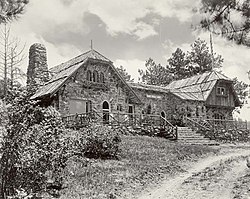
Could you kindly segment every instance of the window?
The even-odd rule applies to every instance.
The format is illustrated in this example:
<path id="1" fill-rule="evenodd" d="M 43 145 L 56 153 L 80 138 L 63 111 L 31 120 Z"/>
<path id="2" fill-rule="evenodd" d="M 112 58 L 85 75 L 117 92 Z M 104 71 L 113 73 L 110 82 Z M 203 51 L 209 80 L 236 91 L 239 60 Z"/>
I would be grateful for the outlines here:
<path id="1" fill-rule="evenodd" d="M 86 113 L 92 112 L 92 102 L 91 101 L 87 101 L 86 104 Z"/>
<path id="2" fill-rule="evenodd" d="M 123 105 L 119 104 L 117 106 L 117 111 L 122 111 L 122 106 Z"/>
<path id="3" fill-rule="evenodd" d="M 149 104 L 147 108 L 147 114 L 151 114 L 151 105 Z"/>
<path id="4" fill-rule="evenodd" d="M 99 82 L 99 76 L 97 71 L 94 71 L 93 74 L 93 81 L 95 82 Z"/>
<path id="5" fill-rule="evenodd" d="M 221 120 L 225 120 L 225 116 L 223 114 L 219 113 L 215 113 L 213 116 L 214 119 Z"/>
<path id="6" fill-rule="evenodd" d="M 87 73 L 87 79 L 88 81 L 92 81 L 92 74 L 90 70 L 88 70 Z"/>
<path id="7" fill-rule="evenodd" d="M 224 87 L 217 87 L 217 95 L 225 95 L 223 96 L 227 95 L 226 90 Z"/>
<path id="8" fill-rule="evenodd" d="M 103 83 L 104 83 L 104 75 L 101 71 L 100 76 L 100 82 Z"/>

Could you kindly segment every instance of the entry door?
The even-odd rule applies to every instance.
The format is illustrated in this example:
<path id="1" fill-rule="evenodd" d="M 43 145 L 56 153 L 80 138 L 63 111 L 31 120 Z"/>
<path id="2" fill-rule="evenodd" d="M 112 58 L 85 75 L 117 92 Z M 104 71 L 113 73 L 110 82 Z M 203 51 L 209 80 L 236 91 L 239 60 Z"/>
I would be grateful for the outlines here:
<path id="1" fill-rule="evenodd" d="M 132 105 L 129 105 L 128 114 L 129 112 L 129 122 L 131 123 L 133 121 L 133 117 L 134 109 Z"/>
<path id="2" fill-rule="evenodd" d="M 108 124 L 109 122 L 109 105 L 107 101 L 104 101 L 103 104 L 103 123 Z"/>

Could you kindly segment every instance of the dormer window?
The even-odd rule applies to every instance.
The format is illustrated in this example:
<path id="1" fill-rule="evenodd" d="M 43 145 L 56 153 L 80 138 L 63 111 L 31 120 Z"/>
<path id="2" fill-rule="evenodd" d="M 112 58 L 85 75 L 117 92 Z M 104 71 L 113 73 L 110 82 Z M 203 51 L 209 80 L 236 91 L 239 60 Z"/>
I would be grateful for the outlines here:
<path id="1" fill-rule="evenodd" d="M 217 95 L 227 96 L 225 95 L 227 95 L 226 88 L 224 87 L 217 87 Z"/>

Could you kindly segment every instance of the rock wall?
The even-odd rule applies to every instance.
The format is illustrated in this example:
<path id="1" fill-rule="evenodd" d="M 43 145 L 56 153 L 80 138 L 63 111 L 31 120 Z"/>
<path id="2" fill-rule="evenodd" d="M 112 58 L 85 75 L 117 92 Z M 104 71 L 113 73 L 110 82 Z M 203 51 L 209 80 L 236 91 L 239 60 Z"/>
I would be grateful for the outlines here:
<path id="1" fill-rule="evenodd" d="M 109 107 L 109 111 L 115 113 L 127 113 L 130 105 L 129 102 L 129 97 L 124 86 L 116 75 L 110 70 L 108 65 L 87 64 L 81 68 L 75 76 L 68 80 L 64 87 L 59 90 L 59 110 L 63 116 L 64 115 L 79 113 L 84 113 L 89 105 L 90 101 L 92 106 L 87 109 L 93 109 L 98 112 L 103 112 L 103 103 L 106 101 Z M 104 74 L 104 82 L 92 82 L 87 80 L 87 71 L 97 71 Z"/>
<path id="2" fill-rule="evenodd" d="M 39 86 L 44 84 L 44 82 L 48 81 L 49 77 L 47 61 L 46 49 L 44 45 L 42 44 L 36 43 L 32 45 L 29 50 L 29 63 L 27 71 L 27 86 Z"/>

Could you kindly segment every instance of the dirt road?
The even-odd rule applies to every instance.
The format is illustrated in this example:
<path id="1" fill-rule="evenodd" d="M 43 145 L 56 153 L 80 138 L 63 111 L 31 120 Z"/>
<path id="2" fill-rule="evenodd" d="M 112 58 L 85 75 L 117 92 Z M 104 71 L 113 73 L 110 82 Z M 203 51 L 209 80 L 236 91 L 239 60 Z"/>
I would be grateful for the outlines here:
<path id="1" fill-rule="evenodd" d="M 145 193 L 138 197 L 138 199 L 193 199 L 197 198 L 202 199 L 250 199 L 250 169 L 246 165 L 246 157 L 250 156 L 250 149 L 246 150 L 242 149 L 234 153 L 230 153 L 225 155 L 221 155 L 207 158 L 197 163 L 190 169 L 185 173 L 172 179 L 167 180 L 157 188 L 155 188 Z"/>

